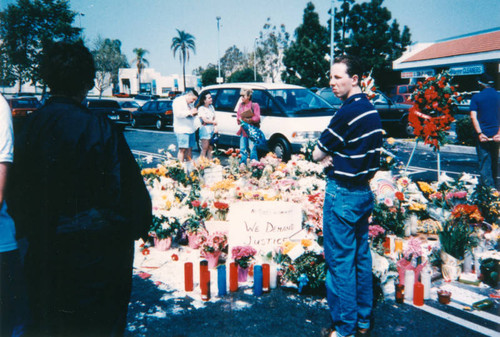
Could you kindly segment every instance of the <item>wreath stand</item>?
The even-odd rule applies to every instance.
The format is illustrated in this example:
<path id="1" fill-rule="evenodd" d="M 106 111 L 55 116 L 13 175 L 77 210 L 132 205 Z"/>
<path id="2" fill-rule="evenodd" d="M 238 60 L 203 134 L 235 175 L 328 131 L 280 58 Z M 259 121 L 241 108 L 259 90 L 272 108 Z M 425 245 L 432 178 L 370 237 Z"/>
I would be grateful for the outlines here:
<path id="1" fill-rule="evenodd" d="M 408 168 L 411 162 L 415 152 L 418 146 L 419 140 L 420 139 L 417 139 L 413 148 L 410 156 L 407 163 L 404 171 L 405 175 L 406 175 Z M 438 150 L 436 150 L 437 156 L 437 179 L 438 183 L 441 175 L 440 155 L 440 151 Z"/>

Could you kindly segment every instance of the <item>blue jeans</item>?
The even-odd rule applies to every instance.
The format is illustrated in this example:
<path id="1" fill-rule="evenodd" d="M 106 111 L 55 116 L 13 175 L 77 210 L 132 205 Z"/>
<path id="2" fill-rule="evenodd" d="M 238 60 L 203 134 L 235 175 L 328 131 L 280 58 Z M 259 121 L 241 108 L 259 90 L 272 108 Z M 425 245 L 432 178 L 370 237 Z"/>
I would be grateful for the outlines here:
<path id="1" fill-rule="evenodd" d="M 476 150 L 478 158 L 480 176 L 481 178 L 481 182 L 485 185 L 496 189 L 496 180 L 498 175 L 499 151 L 499 144 L 495 142 L 491 141 L 487 142 L 480 142 L 476 136 Z"/>
<path id="2" fill-rule="evenodd" d="M 339 336 L 347 336 L 355 333 L 357 328 L 369 328 L 373 301 L 372 264 L 368 238 L 368 219 L 372 211 L 374 198 L 369 185 L 357 185 L 329 179 L 327 183 L 323 214 L 324 249 L 328 269 L 326 278 L 327 298 L 333 323 Z"/>
<path id="3" fill-rule="evenodd" d="M 254 160 L 258 161 L 258 156 L 256 147 L 254 142 L 252 141 L 247 137 L 240 136 L 240 148 L 241 158 L 240 163 L 248 164 L 247 163 L 248 153 L 250 153 L 250 160 Z"/>

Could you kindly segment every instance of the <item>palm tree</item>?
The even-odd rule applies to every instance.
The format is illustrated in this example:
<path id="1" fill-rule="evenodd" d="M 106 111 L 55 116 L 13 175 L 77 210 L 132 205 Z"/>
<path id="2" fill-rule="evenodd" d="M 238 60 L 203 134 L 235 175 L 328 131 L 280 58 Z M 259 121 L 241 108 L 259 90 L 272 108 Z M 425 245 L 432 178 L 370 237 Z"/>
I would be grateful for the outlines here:
<path id="1" fill-rule="evenodd" d="M 138 93 L 140 93 L 141 83 L 141 75 L 144 68 L 149 65 L 149 61 L 143 57 L 148 53 L 149 53 L 148 50 L 141 48 L 134 48 L 133 51 L 134 52 L 136 56 L 134 60 L 131 62 L 135 62 L 137 67 L 139 84 L 139 88 Z"/>
<path id="2" fill-rule="evenodd" d="M 173 49 L 174 59 L 178 50 L 179 52 L 179 57 L 181 62 L 183 66 L 183 77 L 184 91 L 186 90 L 185 71 L 185 65 L 189 58 L 189 52 L 190 48 L 196 54 L 195 45 L 195 37 L 190 34 L 180 30 L 176 29 L 178 34 L 179 35 L 172 39 L 171 49 Z"/>

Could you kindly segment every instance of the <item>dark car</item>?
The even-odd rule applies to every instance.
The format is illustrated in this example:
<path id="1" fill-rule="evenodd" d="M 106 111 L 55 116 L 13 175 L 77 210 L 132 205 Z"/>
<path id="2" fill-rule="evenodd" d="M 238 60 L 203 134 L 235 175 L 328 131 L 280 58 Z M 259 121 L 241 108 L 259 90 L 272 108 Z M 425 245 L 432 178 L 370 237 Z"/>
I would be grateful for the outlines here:
<path id="1" fill-rule="evenodd" d="M 161 130 L 167 126 L 173 126 L 173 121 L 172 100 L 162 99 L 152 100 L 146 103 L 135 111 L 132 112 L 132 119 L 131 123 L 132 127 L 147 126 L 153 126 L 160 130 Z"/>
<path id="2" fill-rule="evenodd" d="M 120 105 L 122 109 L 132 112 L 140 108 L 140 106 L 136 101 L 132 100 L 121 100 L 117 102 L 120 104 Z"/>
<path id="3" fill-rule="evenodd" d="M 13 119 L 23 118 L 30 114 L 38 109 L 41 105 L 37 98 L 29 96 L 31 97 L 15 97 L 6 99 L 9 104 L 12 114 Z"/>
<path id="4" fill-rule="evenodd" d="M 379 113 L 383 125 L 387 132 L 394 131 L 405 136 L 412 137 L 413 135 L 413 128 L 409 125 L 408 120 L 409 109 L 412 104 L 404 103 L 396 103 L 381 92 L 377 92 L 377 94 L 371 101 Z M 326 100 L 334 107 L 338 109 L 342 106 L 342 101 L 332 93 L 331 88 L 322 88 L 315 93 L 317 94 Z"/>
<path id="5" fill-rule="evenodd" d="M 97 114 L 101 114 L 105 115 L 116 124 L 124 127 L 130 124 L 131 118 L 131 112 L 127 110 L 122 109 L 119 104 L 116 100 L 108 99 L 86 99 L 81 103 L 93 112 Z"/>

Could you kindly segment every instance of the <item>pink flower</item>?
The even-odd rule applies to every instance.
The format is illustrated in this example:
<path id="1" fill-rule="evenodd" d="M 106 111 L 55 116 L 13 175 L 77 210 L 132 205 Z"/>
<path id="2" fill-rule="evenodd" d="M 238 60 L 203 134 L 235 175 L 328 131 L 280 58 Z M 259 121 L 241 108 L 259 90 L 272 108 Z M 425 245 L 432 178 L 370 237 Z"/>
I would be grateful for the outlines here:
<path id="1" fill-rule="evenodd" d="M 405 258 L 410 261 L 413 257 L 417 257 L 422 256 L 422 253 L 421 242 L 418 238 L 414 237 L 412 237 L 407 241 L 407 246 L 403 253 Z"/>
<path id="2" fill-rule="evenodd" d="M 375 238 L 380 235 L 385 233 L 385 229 L 382 227 L 378 225 L 373 225 L 369 226 L 369 237 L 371 238 Z"/>
<path id="3" fill-rule="evenodd" d="M 395 204 L 393 204 L 393 200 L 390 198 L 385 198 L 384 200 L 384 204 L 389 207 L 391 207 Z"/>

